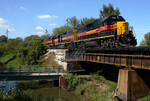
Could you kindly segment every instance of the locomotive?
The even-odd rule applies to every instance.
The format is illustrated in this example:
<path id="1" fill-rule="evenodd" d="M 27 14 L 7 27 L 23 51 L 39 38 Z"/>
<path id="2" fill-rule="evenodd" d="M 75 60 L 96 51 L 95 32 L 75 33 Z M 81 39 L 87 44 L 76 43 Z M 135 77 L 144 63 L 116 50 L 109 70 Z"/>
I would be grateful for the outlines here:
<path id="1" fill-rule="evenodd" d="M 41 44 L 45 44 L 52 48 L 69 48 L 67 49 L 74 48 L 91 48 L 98 47 L 105 48 L 122 47 L 135 46 L 137 43 L 135 36 L 134 37 L 132 29 L 129 28 L 129 25 L 122 16 L 109 16 L 100 20 L 100 19 L 95 20 L 95 21 L 82 26 L 81 26 L 60 34 L 56 36 L 50 37 L 44 42 Z"/>

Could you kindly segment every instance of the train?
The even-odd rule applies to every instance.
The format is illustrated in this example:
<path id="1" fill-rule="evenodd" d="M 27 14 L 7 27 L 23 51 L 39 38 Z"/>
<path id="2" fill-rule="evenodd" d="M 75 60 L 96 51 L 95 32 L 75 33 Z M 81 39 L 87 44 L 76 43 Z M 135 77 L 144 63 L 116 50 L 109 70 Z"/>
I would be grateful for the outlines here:
<path id="1" fill-rule="evenodd" d="M 73 29 L 66 32 L 60 33 L 59 35 L 50 37 L 45 41 L 41 43 L 47 45 L 51 48 L 64 48 L 71 49 L 78 48 L 82 49 L 89 48 L 107 48 L 126 47 L 135 46 L 137 45 L 137 41 L 134 34 L 133 35 L 133 31 L 130 27 L 129 29 L 129 23 L 125 21 L 125 19 L 121 16 L 109 16 L 102 19 L 98 19 L 92 22 L 82 26 L 74 28 Z"/>

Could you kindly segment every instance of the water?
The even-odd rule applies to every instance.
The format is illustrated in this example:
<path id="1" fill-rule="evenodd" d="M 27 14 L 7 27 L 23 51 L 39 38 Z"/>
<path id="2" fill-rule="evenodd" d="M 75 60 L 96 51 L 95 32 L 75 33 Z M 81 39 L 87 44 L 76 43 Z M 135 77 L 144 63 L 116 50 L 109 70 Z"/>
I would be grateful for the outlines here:
<path id="1" fill-rule="evenodd" d="M 53 87 L 51 88 L 43 88 L 34 90 L 33 93 L 33 94 L 37 95 L 35 94 L 39 95 L 40 94 L 46 96 L 44 97 L 48 97 L 48 96 L 53 98 L 57 101 L 57 100 L 60 101 L 58 100 L 63 101 L 81 101 L 81 98 L 77 95 L 76 95 L 72 92 L 67 91 L 62 89 L 58 87 Z"/>
<path id="2" fill-rule="evenodd" d="M 58 87 L 53 87 L 47 88 L 49 87 L 45 88 L 41 88 L 32 90 L 32 93 L 35 95 L 42 95 L 44 97 L 50 97 L 56 99 L 53 101 L 81 101 L 81 97 L 80 96 L 75 94 L 72 92 L 70 92 L 66 90 L 62 89 Z M 16 88 L 15 83 L 16 85 L 15 81 L 5 81 L 7 82 L 1 81 L 0 84 L 0 88 L 3 84 L 3 83 L 7 84 L 5 86 L 4 92 L 7 92 L 8 91 L 10 87 L 14 86 L 14 88 Z"/>
<path id="3" fill-rule="evenodd" d="M 15 81 L 7 81 L 3 82 L 5 81 L 0 81 L 0 87 L 4 84 L 5 84 L 5 88 L 4 88 L 3 92 L 8 92 L 9 88 L 13 86 L 15 90 L 16 86 L 15 88 Z M 1 88 L 0 90 L 1 92 Z"/>

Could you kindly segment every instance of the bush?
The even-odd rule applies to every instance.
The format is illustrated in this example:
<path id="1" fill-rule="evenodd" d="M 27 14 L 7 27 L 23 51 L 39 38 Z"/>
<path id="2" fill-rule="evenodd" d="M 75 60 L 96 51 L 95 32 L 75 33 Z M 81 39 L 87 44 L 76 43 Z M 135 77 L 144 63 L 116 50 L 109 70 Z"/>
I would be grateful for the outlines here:
<path id="1" fill-rule="evenodd" d="M 67 79 L 68 85 L 67 89 L 71 91 L 75 90 L 78 85 L 81 84 L 81 80 L 80 80 L 79 76 L 75 75 L 71 73 L 69 74 L 65 77 Z"/>

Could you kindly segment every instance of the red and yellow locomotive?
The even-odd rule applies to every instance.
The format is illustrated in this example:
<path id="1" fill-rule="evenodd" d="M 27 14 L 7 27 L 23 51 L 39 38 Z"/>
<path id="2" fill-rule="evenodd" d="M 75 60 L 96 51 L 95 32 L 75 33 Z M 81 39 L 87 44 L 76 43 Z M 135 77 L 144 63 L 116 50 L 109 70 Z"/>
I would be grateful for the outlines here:
<path id="1" fill-rule="evenodd" d="M 134 46 L 138 43 L 137 42 L 134 35 L 132 30 L 129 30 L 129 26 L 128 24 L 122 16 L 109 16 L 99 20 L 99 19 L 86 25 L 78 27 L 69 31 L 62 33 L 54 37 L 55 36 L 48 38 L 48 40 L 42 43 L 45 44 L 46 44 L 53 48 L 79 48 L 100 47 L 105 48 L 110 47 L 116 47 L 120 46 L 123 47 L 130 46 Z"/>

